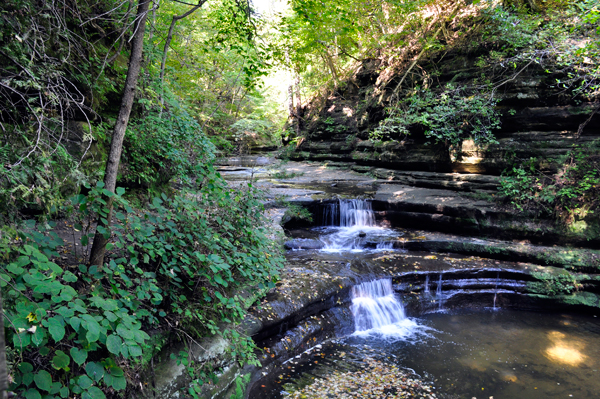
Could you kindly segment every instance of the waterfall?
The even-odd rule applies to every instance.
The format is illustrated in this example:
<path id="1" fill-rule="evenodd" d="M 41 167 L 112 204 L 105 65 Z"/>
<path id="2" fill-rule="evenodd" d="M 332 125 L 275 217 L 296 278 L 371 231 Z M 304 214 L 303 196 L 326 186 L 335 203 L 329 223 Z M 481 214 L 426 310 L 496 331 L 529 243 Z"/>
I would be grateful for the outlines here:
<path id="1" fill-rule="evenodd" d="M 424 295 L 430 296 L 431 295 L 430 291 L 429 282 L 430 278 L 428 273 L 426 276 L 424 288 Z"/>
<path id="2" fill-rule="evenodd" d="M 339 200 L 340 227 L 370 227 L 375 226 L 375 217 L 372 208 L 371 202 L 363 200 L 354 199 L 350 200 Z"/>
<path id="3" fill-rule="evenodd" d="M 339 203 L 327 203 L 323 208 L 323 212 L 322 212 L 320 224 L 323 226 L 335 226 L 339 224 Z"/>
<path id="4" fill-rule="evenodd" d="M 438 308 L 440 311 L 443 310 L 443 305 L 442 286 L 442 274 L 440 274 L 439 279 L 436 290 L 436 299 L 438 302 Z"/>
<path id="5" fill-rule="evenodd" d="M 399 233 L 393 229 L 377 226 L 376 220 L 371 201 L 358 199 L 341 199 L 336 202 L 323 204 L 322 213 L 317 213 L 321 227 L 317 229 L 322 233 L 320 240 L 323 244 L 322 250 L 331 252 L 352 251 L 362 251 L 366 249 L 385 251 L 394 250 L 395 241 Z"/>
<path id="6" fill-rule="evenodd" d="M 372 334 L 381 335 L 390 338 L 404 338 L 417 332 L 421 327 L 415 322 L 406 317 L 403 305 L 393 290 L 391 279 L 383 279 L 362 283 L 353 287 L 351 291 L 352 304 L 351 309 L 355 323 L 355 335 L 363 336 Z"/>
<path id="7" fill-rule="evenodd" d="M 340 199 L 337 203 L 329 203 L 324 206 L 321 218 L 321 225 L 326 226 L 355 227 L 370 227 L 375 226 L 375 217 L 372 208 L 371 202 L 357 199 L 345 200 Z"/>
<path id="8" fill-rule="evenodd" d="M 340 200 L 336 203 L 330 203 L 325 205 L 321 216 L 321 224 L 331 231 L 334 230 L 330 234 L 322 237 L 324 245 L 323 251 L 330 251 L 363 250 L 367 242 L 366 233 L 381 232 L 384 230 L 376 226 L 375 216 L 372 210 L 371 202 L 364 200 L 352 199 L 350 200 Z M 393 243 L 390 243 L 385 246 L 377 249 L 393 249 Z"/>
<path id="9" fill-rule="evenodd" d="M 495 284 L 495 291 L 493 301 L 493 309 L 496 310 L 496 304 L 498 289 L 499 276 L 499 272 L 497 272 L 497 276 Z"/>
<path id="10" fill-rule="evenodd" d="M 393 250 L 394 248 L 394 243 L 390 241 L 386 242 L 383 242 L 379 243 L 376 245 L 376 249 L 381 250 Z"/>

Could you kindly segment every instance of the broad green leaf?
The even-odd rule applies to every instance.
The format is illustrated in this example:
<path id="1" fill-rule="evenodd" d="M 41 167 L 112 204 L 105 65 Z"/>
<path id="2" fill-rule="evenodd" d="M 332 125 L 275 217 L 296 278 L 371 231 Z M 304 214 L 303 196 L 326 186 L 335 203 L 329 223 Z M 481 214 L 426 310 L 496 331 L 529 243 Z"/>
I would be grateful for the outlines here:
<path id="1" fill-rule="evenodd" d="M 80 349 L 74 347 L 70 349 L 70 352 L 71 356 L 76 363 L 81 366 L 87 359 L 88 355 L 88 351 L 84 349 Z"/>
<path id="2" fill-rule="evenodd" d="M 214 279 L 217 283 L 225 287 L 229 286 L 228 285 L 228 283 L 224 280 L 222 278 L 219 274 L 215 274 Z"/>
<path id="3" fill-rule="evenodd" d="M 104 377 L 104 381 L 106 385 L 111 386 L 116 390 L 122 390 L 126 388 L 126 380 L 124 376 L 116 376 L 108 374 Z"/>
<path id="4" fill-rule="evenodd" d="M 49 372 L 45 371 L 46 370 L 41 370 L 34 376 L 34 380 L 38 388 L 49 392 L 51 390 L 52 386 L 52 378 Z"/>
<path id="5" fill-rule="evenodd" d="M 33 367 L 30 363 L 26 362 L 22 362 L 24 363 L 20 363 L 18 367 L 19 371 L 20 371 L 25 374 L 27 373 L 31 373 L 33 371 Z"/>
<path id="6" fill-rule="evenodd" d="M 89 362 L 85 367 L 87 375 L 95 381 L 98 382 L 103 378 L 104 374 L 104 368 L 100 363 L 94 362 Z"/>
<path id="7" fill-rule="evenodd" d="M 107 349 L 112 353 L 117 355 L 121 352 L 121 348 L 123 344 L 122 338 L 115 334 L 112 334 L 107 337 L 106 342 Z"/>
<path id="8" fill-rule="evenodd" d="M 91 386 L 87 391 L 83 393 L 82 398 L 83 399 L 106 399 L 106 397 L 104 393 L 97 387 L 95 386 Z"/>
<path id="9" fill-rule="evenodd" d="M 105 311 L 104 314 L 106 318 L 107 319 L 111 322 L 114 322 L 119 319 L 118 318 L 113 312 L 109 311 Z"/>
<path id="10" fill-rule="evenodd" d="M 77 381 L 77 384 L 84 390 L 86 390 L 90 388 L 93 384 L 93 382 L 91 378 L 90 378 L 86 375 L 81 375 Z"/>
<path id="11" fill-rule="evenodd" d="M 68 271 L 64 272 L 62 277 L 65 282 L 69 282 L 70 283 L 75 282 L 79 279 L 72 273 L 73 272 Z"/>
<path id="12" fill-rule="evenodd" d="M 64 337 L 65 333 L 65 329 L 63 325 L 62 321 L 55 316 L 49 319 L 48 320 L 48 330 L 55 342 L 57 342 L 61 341 Z"/>
<path id="13" fill-rule="evenodd" d="M 21 333 L 13 335 L 13 344 L 15 348 L 23 349 L 27 347 L 31 342 L 31 334 L 25 331 Z"/>
<path id="14" fill-rule="evenodd" d="M 38 347 L 43 343 L 46 336 L 46 329 L 40 326 L 38 326 L 35 331 L 31 336 L 31 342 L 37 347 Z"/>
<path id="15" fill-rule="evenodd" d="M 25 398 L 28 399 L 41 399 L 42 397 L 38 390 L 33 388 L 29 388 L 25 393 Z"/>
<path id="16" fill-rule="evenodd" d="M 123 371 L 120 367 L 116 366 L 112 366 L 109 371 L 112 376 L 116 377 L 120 377 L 124 376 L 124 372 Z"/>
<path id="17" fill-rule="evenodd" d="M 70 358 L 67 354 L 60 350 L 57 350 L 55 356 L 53 357 L 52 362 L 53 366 L 57 369 L 67 369 L 70 363 Z"/>
<path id="18" fill-rule="evenodd" d="M 142 354 L 142 350 L 140 346 L 135 344 L 133 345 L 129 345 L 128 347 L 130 355 L 130 356 L 134 357 L 141 356 Z"/>
<path id="19" fill-rule="evenodd" d="M 134 339 L 134 336 L 133 331 L 132 331 L 126 327 L 125 327 L 123 323 L 122 323 L 117 326 L 116 330 L 119 335 L 125 339 Z"/>
<path id="20" fill-rule="evenodd" d="M 148 334 L 145 332 L 141 330 L 135 330 L 133 331 L 134 339 L 135 341 L 139 343 L 143 343 L 150 338 Z"/>
<path id="21" fill-rule="evenodd" d="M 55 382 L 52 384 L 52 388 L 50 392 L 51 395 L 54 395 L 60 392 L 63 387 L 63 384 L 60 382 Z M 46 396 L 45 398 L 47 398 Z"/>
<path id="22" fill-rule="evenodd" d="M 72 317 L 69 319 L 69 323 L 74 330 L 78 332 L 81 324 L 81 319 L 80 319 L 77 317 Z"/>
<path id="23" fill-rule="evenodd" d="M 86 339 L 91 343 L 95 342 L 99 339 L 101 328 L 98 322 L 90 315 L 82 315 L 82 319 L 84 320 L 84 326 L 87 330 L 86 335 Z"/>

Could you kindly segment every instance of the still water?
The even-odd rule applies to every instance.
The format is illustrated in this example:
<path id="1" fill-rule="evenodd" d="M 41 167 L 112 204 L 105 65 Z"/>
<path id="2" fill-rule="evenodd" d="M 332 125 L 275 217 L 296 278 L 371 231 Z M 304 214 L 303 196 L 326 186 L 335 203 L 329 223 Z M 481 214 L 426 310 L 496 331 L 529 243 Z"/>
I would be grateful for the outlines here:
<path id="1" fill-rule="evenodd" d="M 424 380 L 432 385 L 438 398 L 491 398 L 497 399 L 598 398 L 600 390 L 599 358 L 600 354 L 600 321 L 592 316 L 570 315 L 504 310 L 446 312 L 435 313 L 412 319 L 422 333 L 409 335 L 404 339 L 373 335 L 353 335 L 337 341 L 325 343 L 320 347 L 287 363 L 278 371 L 258 384 L 254 397 L 283 397 L 319 379 L 328 379 L 337 371 L 352 369 L 368 354 L 402 367 L 411 369 Z"/>
<path id="2" fill-rule="evenodd" d="M 418 319 L 419 322 L 436 330 L 428 332 L 432 335 L 417 342 L 396 342 L 388 345 L 384 340 L 368 340 L 369 345 L 396 356 L 399 363 L 414 370 L 420 375 L 429 374 L 439 392 L 465 397 L 504 399 L 515 398 L 595 398 L 600 396 L 600 376 L 598 363 L 600 352 L 600 324 L 597 318 L 571 315 L 547 314 L 519 311 L 500 310 L 483 312 L 435 313 Z M 350 342 L 359 343 L 353 337 Z"/>

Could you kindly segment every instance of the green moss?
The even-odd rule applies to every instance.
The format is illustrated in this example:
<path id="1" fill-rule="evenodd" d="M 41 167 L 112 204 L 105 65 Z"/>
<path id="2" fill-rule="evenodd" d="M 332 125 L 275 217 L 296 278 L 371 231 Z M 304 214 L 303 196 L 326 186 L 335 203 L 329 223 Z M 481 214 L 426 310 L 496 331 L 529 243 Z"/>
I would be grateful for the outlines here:
<path id="1" fill-rule="evenodd" d="M 600 307 L 600 303 L 599 296 L 593 293 L 589 292 L 576 292 L 570 295 L 561 296 L 560 299 L 565 303 L 571 305 L 581 305 L 593 307 Z"/>

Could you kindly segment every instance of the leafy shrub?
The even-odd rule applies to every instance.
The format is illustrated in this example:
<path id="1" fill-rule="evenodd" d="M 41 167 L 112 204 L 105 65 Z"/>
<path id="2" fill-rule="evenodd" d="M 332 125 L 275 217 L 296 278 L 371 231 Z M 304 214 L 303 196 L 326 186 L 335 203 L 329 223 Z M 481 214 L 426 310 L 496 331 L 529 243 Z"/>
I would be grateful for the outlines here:
<path id="1" fill-rule="evenodd" d="M 184 179 L 193 177 L 198 173 L 197 166 L 211 159 L 214 148 L 212 144 L 204 135 L 199 124 L 178 103 L 172 102 L 170 111 L 162 114 L 153 111 L 143 117 L 129 122 L 124 141 L 122 161 L 123 165 L 119 179 L 122 184 L 147 186 L 159 186 L 168 182 L 174 178 Z"/>
<path id="2" fill-rule="evenodd" d="M 583 288 L 582 280 L 590 279 L 587 275 L 572 274 L 567 272 L 560 274 L 545 273 L 539 272 L 534 272 L 532 276 L 541 281 L 529 282 L 528 285 L 529 289 L 538 294 L 553 296 L 558 295 L 569 295 Z"/>
<path id="3" fill-rule="evenodd" d="M 516 160 L 516 165 L 506 170 L 501 179 L 500 193 L 514 206 L 520 210 L 531 210 L 540 215 L 551 216 L 568 223 L 574 222 L 600 210 L 600 150 L 597 143 L 591 145 L 581 146 L 575 146 L 571 151 L 565 163 L 557 173 L 550 175 L 544 173 L 536 159 L 531 159 L 527 161 Z"/>
<path id="4" fill-rule="evenodd" d="M 10 140 L 6 145 L 0 147 L 0 222 L 15 222 L 21 212 L 32 214 L 47 214 L 57 209 L 65 198 L 75 193 L 78 189 L 78 185 L 87 179 L 77 167 L 77 160 L 59 143 L 53 151 L 43 151 L 35 156 L 20 158 L 14 141 Z"/>
<path id="5" fill-rule="evenodd" d="M 461 88 L 448 84 L 441 93 L 436 93 L 430 90 L 417 90 L 414 94 L 399 102 L 395 107 L 390 110 L 390 116 L 382 121 L 378 127 L 369 135 L 371 139 L 377 141 L 390 138 L 394 139 L 409 134 L 409 127 L 413 125 L 421 125 L 425 130 L 425 135 L 436 143 L 443 143 L 454 154 L 459 154 L 463 141 L 471 137 L 478 146 L 497 142 L 492 132 L 500 126 L 499 116 L 495 108 L 498 101 L 490 93 L 480 92 L 468 92 L 465 88 Z"/>
<path id="6" fill-rule="evenodd" d="M 284 261 L 277 249 L 264 233 L 262 207 L 251 184 L 244 190 L 229 191 L 212 166 L 207 166 L 198 192 L 154 199 L 148 210 L 135 212 L 122 197 L 125 190 L 117 188 L 117 194 L 109 193 L 101 182 L 86 195 L 79 195 L 73 200 L 74 228 L 83 232 L 81 242 L 84 247 L 93 235 L 93 220 L 107 216 L 106 196 L 112 197 L 118 209 L 111 230 L 100 231 L 112 238 L 106 263 L 102 268 L 68 263 L 58 264 L 66 248 L 63 241 L 52 231 L 36 231 L 33 224 L 17 233 L 4 232 L 4 262 L 0 274 L 6 313 L 12 327 L 8 330 L 7 341 L 12 343 L 16 351 L 12 373 L 15 379 L 10 389 L 27 398 L 64 398 L 76 396 L 88 399 L 104 398 L 124 389 L 128 382 L 135 382 L 134 369 L 142 366 L 158 349 L 149 344 L 149 329 L 170 330 L 183 337 L 199 337 L 220 334 L 231 341 L 230 356 L 240 362 L 257 364 L 252 340 L 230 327 L 240 322 L 249 306 L 261 292 L 272 286 Z M 191 360 L 183 359 L 191 372 L 195 373 L 197 387 L 210 377 L 205 371 L 195 372 Z M 189 393 L 197 398 L 196 390 Z"/>

